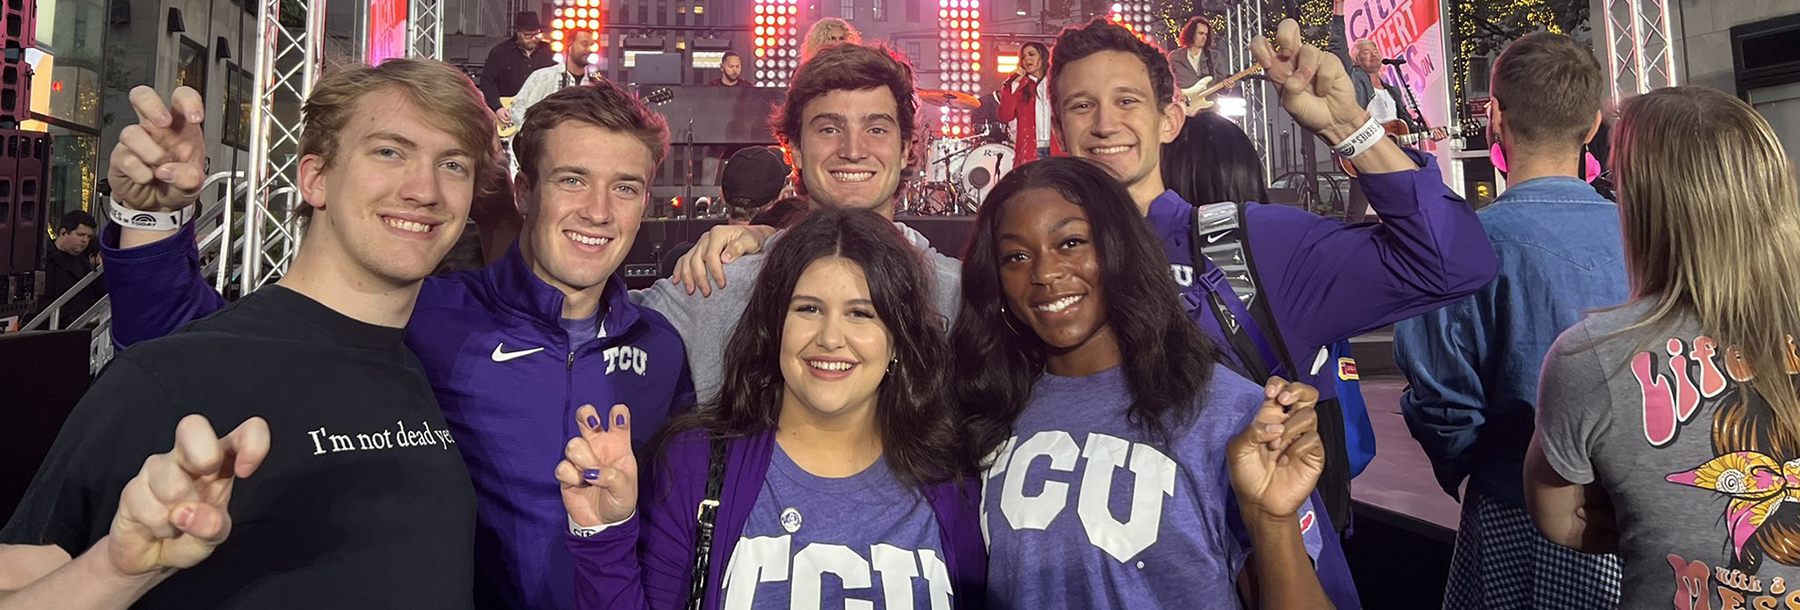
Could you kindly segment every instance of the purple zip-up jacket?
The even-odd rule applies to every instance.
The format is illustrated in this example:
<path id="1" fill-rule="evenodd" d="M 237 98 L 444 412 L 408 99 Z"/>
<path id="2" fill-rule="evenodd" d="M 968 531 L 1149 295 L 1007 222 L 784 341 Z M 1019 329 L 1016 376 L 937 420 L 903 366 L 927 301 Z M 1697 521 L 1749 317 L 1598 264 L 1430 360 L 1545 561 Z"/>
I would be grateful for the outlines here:
<path id="1" fill-rule="evenodd" d="M 574 563 L 560 539 L 568 521 L 553 474 L 567 440 L 575 437 L 574 411 L 584 403 L 605 410 L 620 402 L 632 407 L 634 444 L 642 447 L 672 414 L 693 404 L 693 388 L 680 338 L 660 313 L 630 303 L 622 279 L 613 275 L 603 295 L 598 338 L 571 352 L 568 334 L 559 324 L 564 295 L 533 274 L 515 244 L 504 258 L 483 269 L 426 278 L 406 331 L 406 342 L 424 365 L 447 423 L 458 442 L 477 492 L 476 601 L 482 607 L 565 609 L 572 603 Z M 225 305 L 200 275 L 191 224 L 169 239 L 136 248 L 118 250 L 118 228 L 110 225 L 101 236 L 113 306 L 113 338 L 120 348 L 168 333 Z"/>
<path id="2" fill-rule="evenodd" d="M 1444 185 L 1434 157 L 1407 148 L 1406 153 L 1422 166 L 1416 171 L 1361 175 L 1360 181 L 1381 222 L 1348 224 L 1287 206 L 1245 203 L 1242 217 L 1260 299 L 1266 299 L 1281 334 L 1281 346 L 1299 369 L 1299 380 L 1318 389 L 1322 400 L 1336 398 L 1335 362 L 1311 373 L 1320 348 L 1452 303 L 1488 284 L 1498 271 L 1497 257 L 1473 208 Z M 1196 278 L 1203 270 L 1193 268 L 1194 207 L 1170 190 L 1153 200 L 1146 220 L 1163 243 L 1177 278 Z M 1195 309 L 1192 317 L 1206 334 L 1223 342 L 1225 335 L 1209 307 Z M 1198 294 L 1202 287 L 1196 280 L 1182 290 Z"/>
<path id="3" fill-rule="evenodd" d="M 676 610 L 684 607 L 691 588 L 698 505 L 704 497 L 710 461 L 710 444 L 706 435 L 692 430 L 671 441 L 660 463 L 645 460 L 637 514 L 589 538 L 563 536 L 576 561 L 576 607 L 580 610 Z M 773 430 L 727 441 L 725 467 L 702 610 L 719 610 L 724 572 L 765 481 L 776 445 Z M 979 484 L 972 478 L 928 485 L 922 490 L 935 513 L 957 610 L 977 609 L 984 605 L 987 557 L 979 517 Z"/>

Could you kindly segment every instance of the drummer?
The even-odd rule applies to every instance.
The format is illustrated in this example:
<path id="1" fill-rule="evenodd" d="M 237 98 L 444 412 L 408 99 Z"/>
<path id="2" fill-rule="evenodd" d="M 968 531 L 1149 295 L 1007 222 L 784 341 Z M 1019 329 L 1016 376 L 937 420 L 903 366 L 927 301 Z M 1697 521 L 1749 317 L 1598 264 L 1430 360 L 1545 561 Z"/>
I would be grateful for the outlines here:
<path id="1" fill-rule="evenodd" d="M 1037 42 L 1026 42 L 1020 47 L 1018 68 L 1002 85 L 999 92 L 999 119 L 1009 122 L 1014 137 L 1018 163 L 1024 163 L 1039 158 L 1063 154 L 1058 143 L 1051 136 L 1049 87 L 1046 76 L 1049 53 L 1047 46 Z"/>

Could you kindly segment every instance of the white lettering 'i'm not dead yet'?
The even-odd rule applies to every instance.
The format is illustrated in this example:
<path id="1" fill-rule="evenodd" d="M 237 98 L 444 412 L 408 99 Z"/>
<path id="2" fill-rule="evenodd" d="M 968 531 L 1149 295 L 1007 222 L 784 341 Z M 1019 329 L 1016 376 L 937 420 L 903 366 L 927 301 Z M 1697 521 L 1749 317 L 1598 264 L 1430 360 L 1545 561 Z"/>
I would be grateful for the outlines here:
<path id="1" fill-rule="evenodd" d="M 404 421 L 396 420 L 396 427 L 368 433 L 332 434 L 325 426 L 306 432 L 315 448 L 313 455 L 351 451 L 386 450 L 398 448 L 433 446 L 446 450 L 455 442 L 448 430 L 432 429 L 429 422 L 421 422 L 422 428 L 409 429 Z"/>
<path id="2" fill-rule="evenodd" d="M 868 559 L 844 544 L 811 543 L 796 553 L 791 553 L 791 535 L 742 538 L 733 551 L 725 571 L 722 590 L 724 610 L 748 610 L 753 607 L 759 583 L 787 583 L 789 587 L 789 607 L 793 610 L 821 610 L 823 603 L 824 574 L 834 574 L 844 590 L 843 609 L 848 610 L 872 610 L 876 603 L 870 599 L 855 599 L 856 590 L 871 588 L 876 577 L 880 578 L 882 607 L 891 610 L 914 609 L 914 579 L 923 578 L 928 587 L 931 610 L 950 610 L 953 592 L 946 565 L 934 550 L 925 549 L 913 551 L 887 544 L 873 544 Z"/>
<path id="3" fill-rule="evenodd" d="M 1068 431 L 1040 431 L 1021 443 L 1016 436 L 999 446 L 983 479 L 984 499 L 989 484 L 1001 478 L 1000 509 L 1006 525 L 1015 530 L 1047 530 L 1065 509 L 1071 494 L 1071 483 L 1046 476 L 1037 495 L 1026 495 L 1030 465 L 1038 459 L 1046 459 L 1049 472 L 1073 473 L 1079 481 L 1075 511 L 1091 544 L 1124 563 L 1155 543 L 1159 537 L 1164 501 L 1174 495 L 1178 464 L 1154 447 L 1099 433 L 1087 433 L 1085 446 L 1076 442 Z M 1129 521 L 1119 521 L 1110 511 L 1114 472 L 1125 467 L 1134 475 L 1131 491 Z M 988 501 L 981 506 L 982 533 L 989 537 Z"/>

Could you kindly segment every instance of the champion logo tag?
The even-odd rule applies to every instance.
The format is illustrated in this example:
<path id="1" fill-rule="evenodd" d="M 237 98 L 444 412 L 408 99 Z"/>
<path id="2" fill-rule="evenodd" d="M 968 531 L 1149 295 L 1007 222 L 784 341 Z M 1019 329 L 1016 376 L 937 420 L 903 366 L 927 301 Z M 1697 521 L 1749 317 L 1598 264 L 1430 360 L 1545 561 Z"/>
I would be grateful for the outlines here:
<path id="1" fill-rule="evenodd" d="M 787 507 L 781 512 L 780 521 L 785 531 L 791 534 L 796 532 L 801 528 L 802 522 L 802 517 L 799 511 L 793 507 Z"/>
<path id="2" fill-rule="evenodd" d="M 1301 518 L 1300 523 L 1303 535 L 1304 534 L 1311 531 L 1315 525 L 1316 519 L 1314 511 L 1308 510 Z"/>

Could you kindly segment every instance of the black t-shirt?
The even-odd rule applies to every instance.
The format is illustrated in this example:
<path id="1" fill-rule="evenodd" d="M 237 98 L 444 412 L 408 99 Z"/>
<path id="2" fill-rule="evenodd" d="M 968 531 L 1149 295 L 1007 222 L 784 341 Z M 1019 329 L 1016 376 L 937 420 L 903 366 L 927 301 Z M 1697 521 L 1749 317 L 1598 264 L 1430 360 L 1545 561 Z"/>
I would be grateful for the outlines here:
<path id="1" fill-rule="evenodd" d="M 111 362 L 69 417 L 20 506 L 0 535 L 4 544 L 57 544 L 74 557 L 107 535 L 124 485 L 139 472 L 146 457 L 171 450 L 177 421 L 191 412 L 205 415 L 219 434 L 226 434 L 252 415 L 267 419 L 273 440 L 269 456 L 256 473 L 235 483 L 229 507 L 233 533 L 207 560 L 166 580 L 135 605 L 139 608 L 471 608 L 475 495 L 458 447 L 449 433 L 419 360 L 402 342 L 403 330 L 360 323 L 294 291 L 271 285 L 167 337 L 134 346 Z"/>

